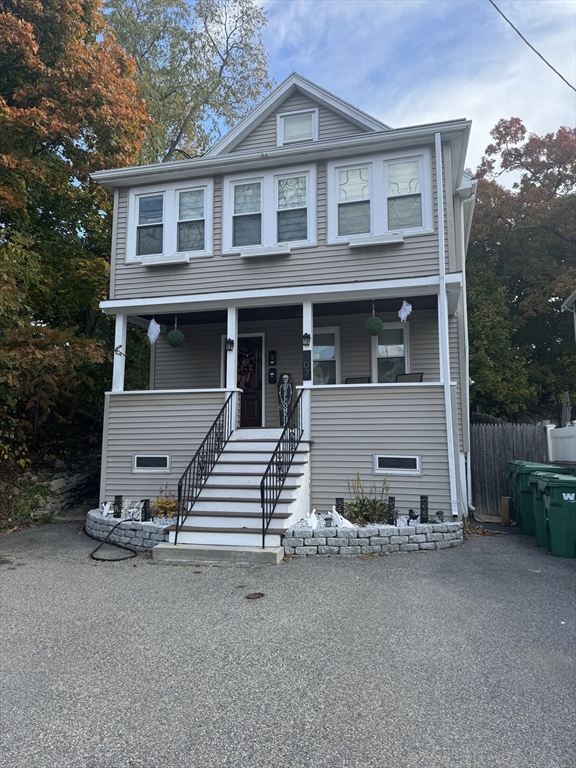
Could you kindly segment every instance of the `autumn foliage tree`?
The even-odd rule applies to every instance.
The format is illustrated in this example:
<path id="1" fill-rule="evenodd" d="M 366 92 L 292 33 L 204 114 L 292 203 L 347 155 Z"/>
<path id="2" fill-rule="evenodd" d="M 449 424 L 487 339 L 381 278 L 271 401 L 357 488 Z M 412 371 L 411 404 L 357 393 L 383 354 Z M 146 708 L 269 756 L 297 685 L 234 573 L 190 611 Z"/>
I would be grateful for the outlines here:
<path id="1" fill-rule="evenodd" d="M 5 463 L 24 462 L 31 440 L 43 422 L 51 421 L 53 427 L 90 411 L 89 404 L 98 365 L 105 360 L 105 350 L 99 337 L 97 306 L 107 289 L 109 237 L 109 202 L 105 193 L 90 182 L 90 170 L 127 165 L 136 159 L 150 119 L 134 81 L 134 66 L 105 24 L 99 0 L 0 0 L 0 457 Z"/>
<path id="2" fill-rule="evenodd" d="M 571 318 L 560 312 L 561 303 L 576 287 L 576 129 L 563 127 L 545 136 L 529 134 L 519 118 L 499 121 L 491 133 L 493 139 L 478 170 L 479 181 L 477 202 L 468 257 L 468 280 L 471 376 L 475 383 L 472 389 L 473 404 L 491 413 L 511 417 L 524 407 L 552 404 L 565 389 L 576 395 L 576 350 Z M 514 182 L 510 189 L 498 182 L 507 174 L 513 174 Z"/>

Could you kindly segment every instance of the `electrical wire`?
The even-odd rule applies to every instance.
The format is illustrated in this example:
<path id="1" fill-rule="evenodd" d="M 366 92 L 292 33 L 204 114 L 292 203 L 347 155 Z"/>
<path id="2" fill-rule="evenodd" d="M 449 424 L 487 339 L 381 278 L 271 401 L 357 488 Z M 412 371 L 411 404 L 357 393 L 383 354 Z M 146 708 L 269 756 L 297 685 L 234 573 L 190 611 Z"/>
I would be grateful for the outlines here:
<path id="1" fill-rule="evenodd" d="M 544 57 L 522 34 L 506 16 L 493 0 L 488 0 L 488 1 L 514 30 L 527 45 L 543 60 L 545 64 L 561 78 L 570 88 L 576 92 L 576 87 L 573 85 L 544 58 Z"/>

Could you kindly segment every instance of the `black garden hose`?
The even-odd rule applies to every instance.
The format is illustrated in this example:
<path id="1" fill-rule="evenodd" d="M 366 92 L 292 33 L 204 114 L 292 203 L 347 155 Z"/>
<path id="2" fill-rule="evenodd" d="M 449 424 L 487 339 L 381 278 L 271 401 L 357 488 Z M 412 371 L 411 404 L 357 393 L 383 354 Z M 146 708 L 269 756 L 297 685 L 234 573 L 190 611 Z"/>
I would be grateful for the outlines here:
<path id="1" fill-rule="evenodd" d="M 99 544 L 90 554 L 90 558 L 97 561 L 108 562 L 117 562 L 130 559 L 137 557 L 137 552 L 125 546 L 115 542 L 109 541 L 111 534 L 126 520 L 120 520 L 108 533 L 105 539 L 99 543 Z M 114 558 L 107 558 L 97 557 L 96 554 L 101 547 L 107 543 L 111 545 L 128 551 L 130 554 L 122 557 Z M 83 531 L 86 535 L 94 540 L 98 541 L 98 539 L 87 531 L 84 525 Z"/>

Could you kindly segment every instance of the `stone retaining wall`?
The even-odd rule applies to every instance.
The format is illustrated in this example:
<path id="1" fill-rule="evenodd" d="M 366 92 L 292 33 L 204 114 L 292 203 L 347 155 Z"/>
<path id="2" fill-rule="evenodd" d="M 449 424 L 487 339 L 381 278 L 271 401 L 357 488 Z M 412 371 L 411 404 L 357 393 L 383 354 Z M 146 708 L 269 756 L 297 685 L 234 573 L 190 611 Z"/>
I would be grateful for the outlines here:
<path id="1" fill-rule="evenodd" d="M 322 528 L 312 529 L 296 527 L 287 530 L 282 541 L 286 555 L 300 556 L 315 555 L 358 556 L 358 555 L 445 549 L 458 546 L 463 542 L 462 522 L 439 524 L 427 524 L 401 527 L 389 526 L 369 526 L 362 528 Z"/>
<path id="2" fill-rule="evenodd" d="M 150 550 L 159 543 L 168 540 L 168 534 L 164 527 L 153 522 L 142 522 L 124 520 L 110 537 L 109 541 L 120 544 L 135 551 L 143 551 Z M 105 540 L 112 528 L 120 522 L 118 518 L 114 518 L 110 516 L 103 516 L 99 510 L 92 510 L 87 513 L 86 526 L 86 532 L 97 540 Z"/>

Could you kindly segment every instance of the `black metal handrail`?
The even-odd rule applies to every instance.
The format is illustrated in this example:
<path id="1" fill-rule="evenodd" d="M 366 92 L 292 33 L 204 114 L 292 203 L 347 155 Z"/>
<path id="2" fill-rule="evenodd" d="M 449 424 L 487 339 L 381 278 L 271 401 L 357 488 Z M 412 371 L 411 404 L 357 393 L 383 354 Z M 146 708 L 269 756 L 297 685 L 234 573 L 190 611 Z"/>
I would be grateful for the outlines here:
<path id="1" fill-rule="evenodd" d="M 260 489 L 262 513 L 262 548 L 265 548 L 265 538 L 293 459 L 303 434 L 302 417 L 302 400 L 303 390 L 298 396 L 290 412 L 281 436 L 274 451 L 260 484 Z"/>
<path id="2" fill-rule="evenodd" d="M 177 543 L 179 530 L 191 511 L 226 444 L 234 429 L 236 413 L 232 410 L 233 392 L 227 399 L 201 444 L 178 483 L 178 506 L 176 522 L 174 543 Z"/>

